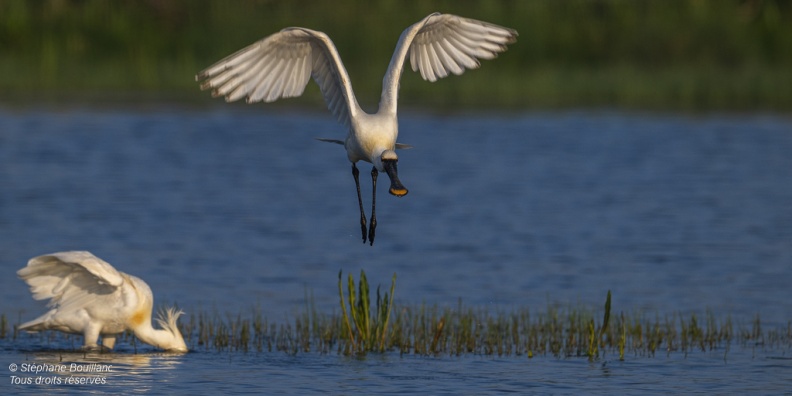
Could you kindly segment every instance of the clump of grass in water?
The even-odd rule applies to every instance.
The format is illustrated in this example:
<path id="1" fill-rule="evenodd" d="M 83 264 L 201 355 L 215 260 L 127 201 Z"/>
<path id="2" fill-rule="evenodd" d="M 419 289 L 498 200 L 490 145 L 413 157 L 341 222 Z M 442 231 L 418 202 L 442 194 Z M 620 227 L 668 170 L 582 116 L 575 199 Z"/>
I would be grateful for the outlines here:
<path id="1" fill-rule="evenodd" d="M 354 279 L 350 273 L 347 284 L 348 294 L 349 316 L 347 312 L 342 283 L 342 274 L 340 270 L 338 284 L 341 308 L 345 325 L 347 338 L 349 342 L 344 350 L 344 354 L 355 353 L 363 353 L 373 351 L 384 352 L 395 288 L 396 274 L 394 273 L 390 290 L 390 294 L 386 293 L 381 297 L 379 286 L 377 290 L 376 313 L 372 318 L 371 312 L 368 281 L 363 270 L 361 270 L 357 293 L 355 293 Z"/>
<path id="2" fill-rule="evenodd" d="M 340 354 L 363 354 L 372 352 L 397 351 L 401 354 L 458 356 L 469 354 L 485 356 L 553 356 L 558 358 L 585 357 L 592 361 L 605 358 L 610 351 L 617 353 L 619 360 L 625 360 L 628 355 L 654 357 L 659 350 L 665 354 L 722 351 L 725 360 L 733 342 L 744 348 L 771 350 L 792 348 L 792 321 L 780 328 L 765 328 L 758 315 L 745 323 L 736 322 L 730 317 L 720 321 L 714 313 L 708 310 L 703 314 L 676 314 L 646 318 L 641 312 L 612 314 L 610 292 L 606 300 L 602 324 L 598 327 L 593 319 L 600 315 L 583 307 L 566 307 L 548 306 L 545 311 L 533 312 L 524 307 L 508 312 L 466 307 L 460 302 L 453 307 L 418 305 L 394 307 L 395 275 L 389 294 L 377 299 L 375 307 L 370 307 L 368 282 L 362 272 L 357 289 L 352 278 L 347 282 L 348 296 L 344 294 L 343 283 L 339 277 L 339 291 L 343 312 L 326 315 L 318 313 L 308 295 L 305 312 L 295 318 L 279 324 L 267 321 L 258 309 L 240 313 L 199 312 L 180 322 L 181 329 L 189 348 L 195 350 L 238 352 L 330 353 L 335 350 Z M 55 332 L 29 334 L 21 332 L 18 338 L 75 350 L 82 346 L 82 337 Z M 138 353 L 135 337 L 129 331 L 117 341 L 135 345 L 134 353 Z"/>

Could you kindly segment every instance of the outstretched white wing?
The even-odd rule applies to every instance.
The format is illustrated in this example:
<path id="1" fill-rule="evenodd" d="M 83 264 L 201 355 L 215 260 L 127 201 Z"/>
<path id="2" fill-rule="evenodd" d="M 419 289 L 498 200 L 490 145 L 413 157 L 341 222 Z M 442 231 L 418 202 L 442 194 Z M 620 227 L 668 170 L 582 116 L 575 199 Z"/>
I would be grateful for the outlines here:
<path id="1" fill-rule="evenodd" d="M 515 30 L 480 21 L 447 14 L 430 16 L 416 34 L 410 49 L 410 63 L 413 71 L 420 71 L 422 78 L 433 82 L 440 78 L 446 77 L 450 72 L 459 75 L 463 73 L 465 69 L 474 69 L 480 66 L 478 59 L 494 59 L 497 54 L 506 50 L 508 44 L 515 42 L 517 34 Z"/>
<path id="2" fill-rule="evenodd" d="M 462 74 L 466 69 L 474 69 L 480 66 L 479 59 L 491 59 L 507 49 L 507 45 L 515 42 L 518 34 L 515 30 L 485 22 L 449 14 L 433 13 L 403 31 L 383 81 L 383 90 L 380 108 L 387 108 L 395 112 L 400 77 L 408 51 L 411 65 L 413 71 L 419 71 L 423 79 L 433 82 L 452 73 L 458 75 Z"/>
<path id="3" fill-rule="evenodd" d="M 72 251 L 56 253 L 35 257 L 29 260 L 28 265 L 17 272 L 18 276 L 29 285 L 34 299 L 40 300 L 49 299 L 48 306 L 57 306 L 62 307 L 80 303 L 84 300 L 89 301 L 91 296 L 112 294 L 124 281 L 120 273 L 108 263 L 88 252 L 82 251 Z"/>
<path id="4" fill-rule="evenodd" d="M 230 102 L 245 98 L 249 104 L 260 101 L 272 102 L 280 98 L 296 97 L 302 94 L 311 76 L 319 86 L 328 107 L 341 124 L 349 126 L 349 121 L 360 109 L 354 96 L 348 75 L 333 43 L 325 33 L 298 27 L 284 29 L 257 42 L 225 58 L 197 74 L 195 80 L 201 82 L 201 89 L 211 89 L 213 96 L 223 96 Z"/>

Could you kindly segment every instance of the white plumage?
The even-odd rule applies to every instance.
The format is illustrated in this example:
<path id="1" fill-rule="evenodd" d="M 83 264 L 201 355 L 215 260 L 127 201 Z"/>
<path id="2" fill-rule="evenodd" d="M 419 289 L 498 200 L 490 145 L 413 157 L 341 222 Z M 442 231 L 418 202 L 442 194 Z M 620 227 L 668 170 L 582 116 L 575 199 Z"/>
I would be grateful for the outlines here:
<path id="1" fill-rule="evenodd" d="M 394 149 L 408 147 L 395 143 L 398 135 L 397 106 L 399 82 L 405 60 L 408 54 L 413 71 L 419 71 L 423 79 L 433 82 L 452 73 L 458 75 L 466 70 L 479 67 L 479 59 L 492 59 L 517 39 L 515 30 L 484 22 L 448 14 L 433 13 L 403 31 L 398 42 L 383 80 L 382 92 L 377 112 L 371 115 L 363 111 L 356 100 L 348 74 L 333 43 L 325 33 L 299 27 L 286 28 L 255 43 L 225 58 L 199 73 L 195 79 L 201 82 L 201 89 L 211 89 L 213 96 L 224 96 L 228 102 L 246 98 L 248 103 L 274 101 L 280 98 L 296 97 L 302 94 L 310 76 L 316 81 L 330 110 L 341 124 L 349 128 L 345 141 L 326 139 L 321 140 L 344 145 L 353 168 L 361 214 L 361 227 L 364 244 L 367 237 L 365 216 L 362 205 L 356 162 L 362 160 L 373 164 L 372 177 L 374 188 L 371 225 L 368 232 L 368 239 L 373 244 L 376 219 L 374 207 L 376 199 L 376 180 L 378 172 L 386 171 L 391 180 L 390 194 L 403 197 L 408 192 L 398 179 L 396 164 L 398 159 Z"/>
<path id="2" fill-rule="evenodd" d="M 165 350 L 187 352 L 187 347 L 177 325 L 177 319 L 183 313 L 172 309 L 165 310 L 157 321 L 162 329 L 154 329 L 151 324 L 153 295 L 149 287 L 143 280 L 116 270 L 111 265 L 90 253 L 83 251 L 70 251 L 39 256 L 30 259 L 26 267 L 16 272 L 29 286 L 35 300 L 48 300 L 49 311 L 38 318 L 20 325 L 18 330 L 34 331 L 53 330 L 84 335 L 84 349 L 98 348 L 98 337 L 102 335 L 102 345 L 110 350 L 114 347 L 116 335 L 130 329 L 143 342 Z"/>

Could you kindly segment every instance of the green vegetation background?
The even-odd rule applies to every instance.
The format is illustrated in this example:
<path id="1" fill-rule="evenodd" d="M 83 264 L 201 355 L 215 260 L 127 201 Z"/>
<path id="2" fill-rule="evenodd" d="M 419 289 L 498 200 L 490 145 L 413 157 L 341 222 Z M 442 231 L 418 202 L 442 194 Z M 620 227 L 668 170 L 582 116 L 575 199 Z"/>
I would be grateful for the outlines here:
<path id="1" fill-rule="evenodd" d="M 429 84 L 410 71 L 403 76 L 401 96 L 411 105 L 466 106 L 519 109 L 577 107 L 604 107 L 673 110 L 763 110 L 789 112 L 792 108 L 792 0 L 510 0 L 450 1 L 345 0 L 323 1 L 139 0 L 0 0 L 0 101 L 72 100 L 83 97 L 117 98 L 154 97 L 197 103 L 210 101 L 208 93 L 199 92 L 193 75 L 217 60 L 286 26 L 305 26 L 328 33 L 335 42 L 348 69 L 362 105 L 371 109 L 378 98 L 382 76 L 401 30 L 433 11 L 454 13 L 518 29 L 519 39 L 505 54 L 460 78 L 453 77 Z M 321 107 L 321 97 L 312 83 L 304 96 L 287 102 Z"/>

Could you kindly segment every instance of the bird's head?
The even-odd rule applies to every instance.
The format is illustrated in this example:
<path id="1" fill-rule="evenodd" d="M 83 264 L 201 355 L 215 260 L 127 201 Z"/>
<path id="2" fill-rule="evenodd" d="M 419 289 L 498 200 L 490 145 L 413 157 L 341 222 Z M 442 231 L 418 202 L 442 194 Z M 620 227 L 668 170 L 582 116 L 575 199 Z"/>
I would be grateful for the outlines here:
<path id="1" fill-rule="evenodd" d="M 183 337 L 178 327 L 178 319 L 184 312 L 171 307 L 160 312 L 156 320 L 162 329 L 172 336 L 159 340 L 157 347 L 170 352 L 188 352 L 188 349 Z"/>
<path id="2" fill-rule="evenodd" d="M 397 167 L 398 157 L 394 150 L 384 150 L 379 158 L 381 166 L 377 166 L 387 173 L 391 181 L 391 185 L 389 191 L 390 194 L 399 197 L 406 195 L 408 192 L 407 188 L 403 186 L 398 177 Z"/>

